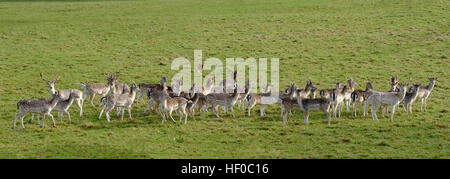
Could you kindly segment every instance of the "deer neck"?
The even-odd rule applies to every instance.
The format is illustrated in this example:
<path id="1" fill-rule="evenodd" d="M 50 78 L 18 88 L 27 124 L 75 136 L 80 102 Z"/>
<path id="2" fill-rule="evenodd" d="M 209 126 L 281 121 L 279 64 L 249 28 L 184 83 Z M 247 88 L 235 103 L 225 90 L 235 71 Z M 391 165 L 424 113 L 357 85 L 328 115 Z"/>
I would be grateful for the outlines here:
<path id="1" fill-rule="evenodd" d="M 115 94 L 116 94 L 115 83 L 111 83 L 113 84 L 109 84 L 110 92 L 110 93 Z"/>
<path id="2" fill-rule="evenodd" d="M 399 92 L 396 92 L 396 96 L 401 100 L 398 101 L 401 101 L 405 98 L 406 94 L 406 89 L 405 91 L 402 87 Z"/>
<path id="3" fill-rule="evenodd" d="M 51 95 L 52 95 L 56 94 L 56 90 L 54 88 L 50 88 L 49 91 Z"/>
<path id="4" fill-rule="evenodd" d="M 412 94 L 412 98 L 414 99 L 417 98 L 419 90 L 418 89 L 417 87 Z"/>
<path id="5" fill-rule="evenodd" d="M 237 86 L 234 91 L 233 98 L 232 99 L 233 101 L 237 101 L 237 100 L 239 96 L 239 95 L 238 91 Z"/>
<path id="6" fill-rule="evenodd" d="M 49 104 L 50 102 L 50 107 L 53 109 L 57 104 L 59 101 L 59 99 L 55 96 L 50 100 Z"/>
<path id="7" fill-rule="evenodd" d="M 133 88 L 132 87 L 129 95 L 129 97 L 133 100 L 134 100 L 136 95 L 136 90 Z"/>
<path id="8" fill-rule="evenodd" d="M 297 101 L 297 102 L 300 108 L 303 109 L 302 99 L 301 98 L 299 93 L 297 91 L 297 97 L 296 95 Z"/>
<path id="9" fill-rule="evenodd" d="M 168 109 L 167 100 L 167 98 L 164 98 L 163 101 L 163 105 L 165 109 Z"/>
<path id="10" fill-rule="evenodd" d="M 430 82 L 428 86 L 427 87 L 428 91 L 431 91 L 434 87 L 435 83 L 434 82 Z"/>

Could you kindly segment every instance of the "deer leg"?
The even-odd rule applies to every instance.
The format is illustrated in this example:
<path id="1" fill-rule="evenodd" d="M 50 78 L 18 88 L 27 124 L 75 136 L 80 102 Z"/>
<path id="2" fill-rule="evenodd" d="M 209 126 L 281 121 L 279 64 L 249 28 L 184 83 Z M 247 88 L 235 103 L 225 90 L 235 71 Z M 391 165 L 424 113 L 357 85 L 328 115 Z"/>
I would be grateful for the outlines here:
<path id="1" fill-rule="evenodd" d="M 337 109 L 336 103 L 333 103 L 333 114 L 334 118 L 338 118 L 336 116 L 336 109 L 337 111 L 336 107 Z"/>
<path id="2" fill-rule="evenodd" d="M 393 122 L 393 118 L 395 111 L 395 109 L 396 105 L 391 105 L 391 122 Z"/>
<path id="3" fill-rule="evenodd" d="M 367 110 L 367 105 L 368 105 L 366 101 L 365 101 L 363 105 L 363 115 L 365 118 Z"/>
<path id="4" fill-rule="evenodd" d="M 143 92 L 142 94 L 139 90 L 136 101 L 137 105 L 141 99 L 143 102 Z"/>
<path id="5" fill-rule="evenodd" d="M 43 114 L 42 123 L 42 128 L 46 127 L 45 126 L 45 114 Z"/>
<path id="6" fill-rule="evenodd" d="M 304 120 L 305 124 L 309 124 L 309 119 L 308 121 L 309 116 L 309 112 L 310 111 L 306 110 L 304 112 Z"/>
<path id="7" fill-rule="evenodd" d="M 121 110 L 123 113 L 123 111 L 120 107 L 116 107 L 116 117 L 119 117 Z"/>
<path id="8" fill-rule="evenodd" d="M 71 119 L 70 114 L 67 110 L 63 112 L 67 114 L 69 123 L 71 123 Z"/>
<path id="9" fill-rule="evenodd" d="M 95 93 L 93 93 L 89 96 L 90 98 L 90 102 L 93 108 L 94 107 L 95 109 L 95 106 L 93 102 L 94 96 L 95 98 Z"/>
<path id="10" fill-rule="evenodd" d="M 122 108 L 121 111 L 121 120 L 123 120 L 124 114 L 124 108 Z M 117 112 L 120 112 L 118 107 L 117 109 L 116 107 Z M 118 114 L 120 113 L 117 113 L 117 118 L 119 115 Z"/>
<path id="11" fill-rule="evenodd" d="M 218 114 L 218 113 L 217 109 L 218 111 L 217 106 L 214 106 L 213 104 L 212 109 L 213 107 L 213 112 L 216 114 L 217 118 L 220 118 Z"/>
<path id="12" fill-rule="evenodd" d="M 56 127 L 56 124 L 54 118 L 52 114 L 51 115 L 49 111 L 48 113 L 44 114 L 44 116 L 47 115 L 51 117 L 52 118 L 53 126 L 54 127 Z"/>
<path id="13" fill-rule="evenodd" d="M 145 113 L 150 110 L 150 115 L 151 113 L 151 106 L 152 106 L 150 101 L 149 99 L 146 107 L 144 111 L 144 113 Z"/>
<path id="14" fill-rule="evenodd" d="M 331 116 L 329 112 L 327 111 L 329 110 L 324 110 L 324 112 L 327 116 L 328 120 L 328 126 L 330 126 L 331 120 Z"/>
<path id="15" fill-rule="evenodd" d="M 346 110 L 347 112 L 350 111 L 350 102 L 348 99 L 346 102 Z"/>
<path id="16" fill-rule="evenodd" d="M 106 104 L 104 107 L 105 109 L 106 107 L 106 112 L 105 113 L 108 123 L 110 122 L 110 117 L 109 112 L 115 107 L 113 106 L 108 106 L 108 108 Z"/>
<path id="17" fill-rule="evenodd" d="M 162 118 L 163 116 L 162 123 L 163 125 L 164 123 L 166 119 L 166 118 L 165 114 L 163 114 L 161 113 Z"/>
<path id="18" fill-rule="evenodd" d="M 409 104 L 409 108 L 411 115 L 412 113 L 412 104 L 413 103 Z"/>
<path id="19" fill-rule="evenodd" d="M 23 117 L 22 115 L 20 119 L 21 121 L 22 128 L 24 128 L 24 125 L 23 120 L 25 116 L 24 114 Z"/>
<path id="20" fill-rule="evenodd" d="M 107 106 L 108 105 L 104 105 L 102 108 L 102 109 L 98 118 L 100 121 L 100 117 L 101 119 L 102 114 L 106 108 Z"/>
<path id="21" fill-rule="evenodd" d="M 424 110 L 426 113 L 426 109 L 427 103 L 426 105 L 427 99 L 428 98 L 424 98 Z"/>
<path id="22" fill-rule="evenodd" d="M 264 112 L 266 105 L 260 105 L 260 116 L 263 117 L 264 113 Z"/>
<path id="23" fill-rule="evenodd" d="M 281 117 L 283 117 L 284 113 L 284 106 L 282 105 L 280 106 L 281 110 Z"/>
<path id="24" fill-rule="evenodd" d="M 223 113 L 222 117 L 226 115 L 228 112 L 228 108 L 224 106 L 222 106 L 222 110 L 224 111 L 224 115 Z"/>
<path id="25" fill-rule="evenodd" d="M 378 123 L 378 119 L 376 113 L 376 112 L 379 107 L 379 105 L 377 104 L 373 104 L 372 107 L 371 114 L 372 112 L 372 117 L 374 120 L 375 118 Z"/>
<path id="26" fill-rule="evenodd" d="M 176 123 L 177 122 L 173 119 L 172 114 L 173 110 L 171 108 L 169 111 L 169 115 L 172 120 L 172 121 Z"/>
<path id="27" fill-rule="evenodd" d="M 287 112 L 288 114 L 287 110 L 284 110 L 282 115 L 283 119 L 284 126 L 285 125 L 287 125 Z"/>
<path id="28" fill-rule="evenodd" d="M 407 118 L 409 118 L 408 113 L 408 109 L 407 109 L 409 105 L 410 104 L 406 105 L 403 105 L 407 116 Z"/>
<path id="29" fill-rule="evenodd" d="M 233 106 L 230 107 L 230 108 L 233 118 L 235 118 L 235 116 Z"/>
<path id="30" fill-rule="evenodd" d="M 187 124 L 187 119 L 188 115 L 185 108 L 180 109 L 183 111 L 181 111 L 185 118 L 185 124 Z"/>
<path id="31" fill-rule="evenodd" d="M 40 119 L 40 114 L 37 114 L 36 118 L 38 123 L 38 125 L 40 125 L 40 121 L 39 117 Z"/>
<path id="32" fill-rule="evenodd" d="M 421 107 L 420 111 L 422 112 L 424 104 L 424 98 L 421 98 Z"/>
<path id="33" fill-rule="evenodd" d="M 343 108 L 344 103 L 340 103 L 338 107 L 339 109 L 338 113 L 339 111 L 339 117 L 338 115 L 339 119 L 341 116 L 341 112 Z"/>
<path id="34" fill-rule="evenodd" d="M 75 100 L 77 105 L 80 109 L 80 117 L 82 117 L 83 108 L 82 107 L 82 99 L 80 98 L 78 98 Z"/>
<path id="35" fill-rule="evenodd" d="M 32 113 L 32 115 L 29 121 L 27 122 L 30 123 L 31 123 L 34 118 L 34 113 Z"/>
<path id="36" fill-rule="evenodd" d="M 15 115 L 13 126 L 12 128 L 15 129 L 17 121 L 17 119 L 20 113 L 19 113 Z"/>
<path id="37" fill-rule="evenodd" d="M 130 120 L 132 120 L 131 109 L 131 107 L 128 107 L 128 112 Z"/>

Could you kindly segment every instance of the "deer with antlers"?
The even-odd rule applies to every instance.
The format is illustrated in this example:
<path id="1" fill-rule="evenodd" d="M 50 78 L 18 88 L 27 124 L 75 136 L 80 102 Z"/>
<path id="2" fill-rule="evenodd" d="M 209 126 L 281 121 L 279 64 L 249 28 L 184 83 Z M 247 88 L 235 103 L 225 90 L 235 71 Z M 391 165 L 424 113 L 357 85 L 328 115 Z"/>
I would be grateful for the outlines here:
<path id="1" fill-rule="evenodd" d="M 55 95 L 57 91 L 62 96 L 63 100 L 64 101 L 69 100 L 69 97 L 72 97 L 80 109 L 80 117 L 82 117 L 83 110 L 82 106 L 83 102 L 84 99 L 82 98 L 83 94 L 84 93 L 79 90 L 75 89 L 57 90 L 56 91 L 55 86 L 60 78 L 60 77 L 53 81 L 46 80 L 43 76 L 41 72 L 40 75 L 40 76 L 43 81 L 48 85 L 50 94 L 53 95 Z"/>

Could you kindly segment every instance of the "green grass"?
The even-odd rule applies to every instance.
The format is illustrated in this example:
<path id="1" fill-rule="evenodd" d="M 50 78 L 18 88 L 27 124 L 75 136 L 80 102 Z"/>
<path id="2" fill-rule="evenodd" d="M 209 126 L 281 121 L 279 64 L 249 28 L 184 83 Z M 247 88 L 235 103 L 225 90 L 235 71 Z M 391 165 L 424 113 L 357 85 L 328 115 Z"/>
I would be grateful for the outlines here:
<path id="1" fill-rule="evenodd" d="M 1 1 L 0 7 L 0 158 L 450 158 L 449 117 L 449 36 L 449 1 L 443 0 L 431 1 L 358 0 L 314 1 L 233 0 L 225 1 L 202 0 L 98 1 L 60 1 L 19 2 Z M 43 72 L 47 78 L 61 77 L 56 89 L 80 88 L 76 82 L 105 82 L 102 72 L 121 71 L 121 82 L 158 82 L 161 75 L 173 75 L 177 72 L 170 70 L 171 59 L 182 56 L 192 60 L 194 49 L 203 49 L 203 59 L 214 57 L 221 59 L 231 57 L 280 58 L 280 83 L 284 89 L 292 80 L 302 87 L 306 79 L 311 79 L 320 88 L 332 88 L 334 80 L 344 81 L 346 77 L 351 77 L 363 87 L 366 81 L 373 80 L 375 89 L 388 90 L 389 77 L 396 74 L 401 81 L 428 83 L 427 77 L 438 77 L 437 83 L 429 99 L 427 112 L 419 112 L 420 103 L 414 102 L 412 118 L 407 119 L 402 107 L 395 113 L 394 123 L 387 118 L 383 118 L 377 123 L 366 117 L 353 117 L 347 111 L 328 128 L 325 116 L 317 111 L 311 115 L 309 125 L 303 124 L 303 113 L 298 110 L 285 127 L 279 116 L 280 106 L 270 106 L 265 117 L 257 117 L 259 107 L 254 112 L 252 117 L 245 117 L 217 119 L 210 113 L 206 120 L 188 121 L 187 126 L 170 122 L 161 125 L 161 116 L 143 114 L 144 106 L 141 102 L 133 107 L 133 121 L 114 119 L 109 125 L 105 119 L 97 120 L 99 112 L 85 102 L 85 117 L 77 117 L 78 110 L 75 104 L 70 110 L 73 117 L 71 124 L 57 122 L 57 128 L 52 128 L 48 117 L 44 130 L 34 123 L 25 125 L 25 129 L 11 129 L 18 101 L 22 99 L 49 97 L 47 85 L 39 79 L 39 73 Z"/>

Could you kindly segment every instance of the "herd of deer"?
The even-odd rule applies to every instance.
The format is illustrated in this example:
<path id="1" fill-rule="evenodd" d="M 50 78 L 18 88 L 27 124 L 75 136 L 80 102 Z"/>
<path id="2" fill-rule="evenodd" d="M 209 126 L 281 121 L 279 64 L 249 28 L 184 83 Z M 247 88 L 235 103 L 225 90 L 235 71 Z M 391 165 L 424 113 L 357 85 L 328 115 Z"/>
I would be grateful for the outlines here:
<path id="1" fill-rule="evenodd" d="M 322 110 L 327 116 L 329 126 L 331 121 L 330 109 L 334 118 L 340 117 L 344 104 L 349 112 L 352 103 L 353 115 L 357 116 L 357 111 L 363 104 L 363 116 L 368 115 L 368 106 L 372 105 L 371 113 L 373 119 L 378 120 L 376 113 L 381 106 L 383 117 L 390 104 L 391 112 L 390 120 L 392 121 L 396 108 L 403 101 L 407 117 L 408 111 L 412 114 L 412 104 L 418 97 L 421 101 L 421 111 L 426 109 L 426 102 L 438 78 L 429 78 L 429 85 L 413 84 L 408 88 L 408 84 L 399 83 L 396 77 L 392 77 L 390 82 L 391 90 L 387 91 L 377 91 L 372 89 L 373 82 L 366 82 L 366 90 L 356 90 L 357 83 L 349 77 L 347 86 L 337 81 L 335 88 L 319 90 L 320 98 L 315 98 L 317 88 L 313 84 L 311 80 L 307 80 L 305 89 L 298 89 L 294 82 L 283 92 L 271 93 L 269 84 L 265 85 L 264 92 L 260 93 L 251 93 L 252 80 L 247 80 L 244 86 L 237 86 L 236 72 L 233 72 L 233 79 L 224 79 L 218 87 L 214 85 L 214 76 L 207 79 L 205 87 L 193 85 L 187 92 L 181 90 L 182 84 L 181 80 L 174 79 L 171 86 L 167 86 L 167 78 L 163 76 L 159 84 L 141 84 L 137 85 L 133 82 L 130 88 L 127 84 L 117 82 L 121 73 L 110 74 L 107 78 L 108 83 L 80 83 L 84 92 L 76 89 L 56 90 L 55 85 L 59 78 L 53 81 L 48 81 L 40 74 L 41 79 L 47 84 L 52 98 L 44 98 L 32 100 L 22 100 L 17 103 L 18 113 L 15 117 L 13 127 L 14 129 L 17 121 L 20 117 L 22 128 L 24 128 L 23 119 L 28 112 L 32 114 L 30 122 L 34 119 L 34 114 L 38 114 L 37 121 L 40 126 L 39 115 L 42 115 L 42 128 L 45 124 L 45 116 L 50 116 L 55 127 L 55 120 L 50 112 L 54 110 L 58 112 L 61 122 L 64 114 L 68 115 L 69 124 L 71 120 L 68 110 L 74 101 L 80 109 L 80 118 L 83 111 L 83 103 L 88 96 L 91 104 L 95 109 L 93 101 L 96 94 L 102 96 L 100 103 L 102 108 L 99 117 L 105 112 L 107 121 L 111 122 L 109 112 L 115 108 L 118 117 L 121 111 L 122 121 L 126 107 L 130 119 L 132 119 L 131 110 L 137 96 L 137 102 L 144 99 L 144 94 L 149 98 L 145 112 L 155 110 L 162 118 L 163 124 L 169 116 L 175 122 L 172 116 L 173 111 L 178 112 L 180 123 L 184 117 L 185 125 L 189 115 L 195 120 L 195 110 L 197 109 L 204 119 L 208 109 L 212 109 L 214 114 L 219 117 L 219 106 L 224 110 L 224 116 L 230 110 L 234 118 L 235 116 L 233 107 L 237 104 L 243 111 L 247 110 L 249 117 L 253 107 L 260 104 L 260 115 L 263 116 L 265 107 L 270 104 L 281 104 L 281 116 L 286 126 L 288 113 L 292 115 L 292 110 L 301 109 L 304 113 L 304 122 L 308 123 L 309 111 Z"/>

